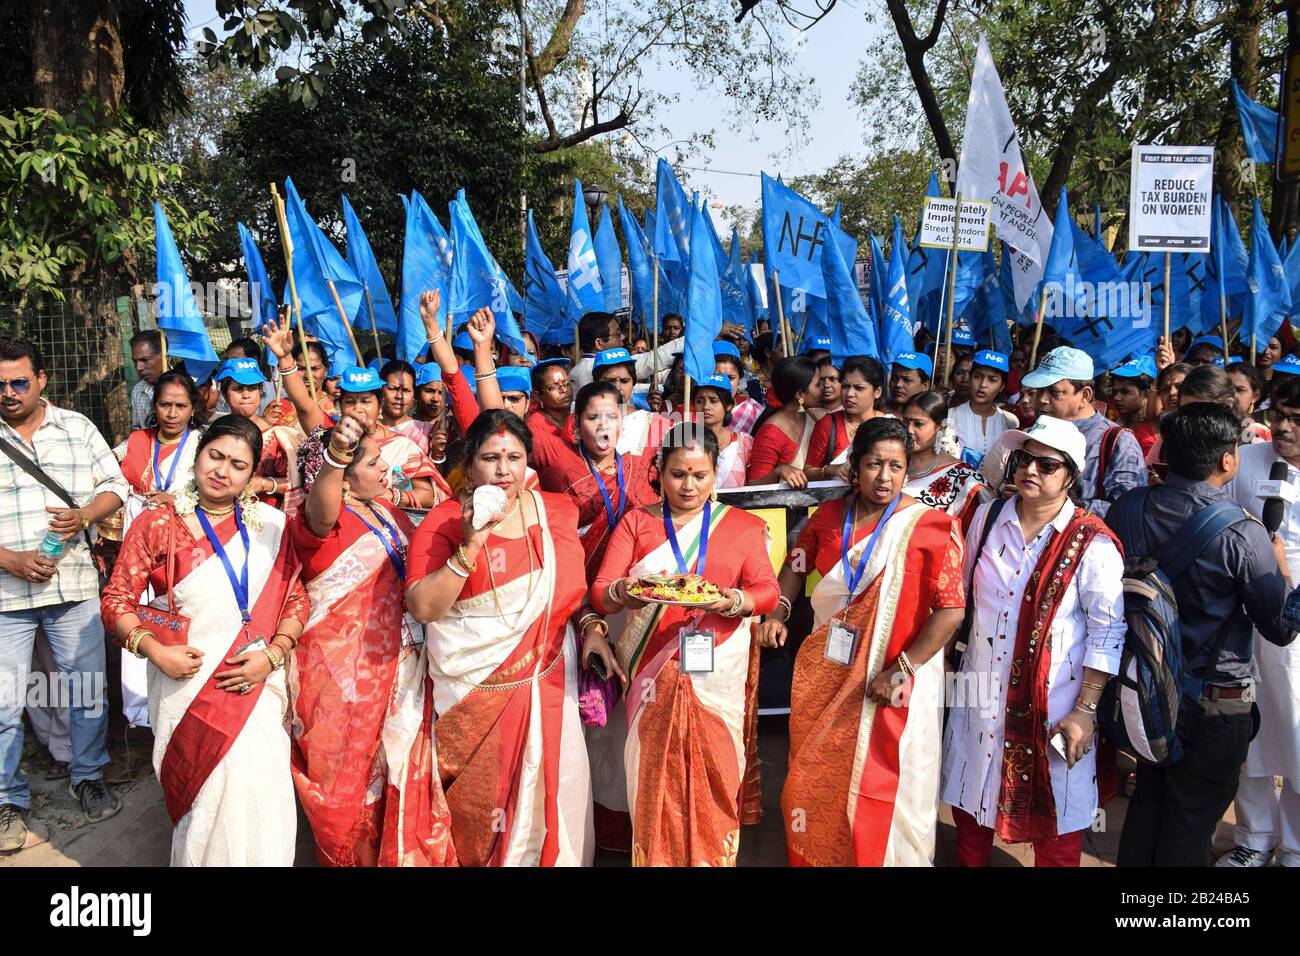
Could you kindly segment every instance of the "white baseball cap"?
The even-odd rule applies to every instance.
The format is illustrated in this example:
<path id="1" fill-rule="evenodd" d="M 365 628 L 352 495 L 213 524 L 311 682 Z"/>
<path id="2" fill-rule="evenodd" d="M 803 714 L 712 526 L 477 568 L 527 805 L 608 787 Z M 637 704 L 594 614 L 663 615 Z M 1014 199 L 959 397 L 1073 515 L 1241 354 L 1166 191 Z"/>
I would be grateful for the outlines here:
<path id="1" fill-rule="evenodd" d="M 998 445 L 1013 451 L 1022 448 L 1026 441 L 1033 440 L 1061 452 L 1074 462 L 1079 472 L 1083 472 L 1086 456 L 1087 444 L 1083 433 L 1072 423 L 1050 416 L 1042 415 L 1034 423 L 1024 430 L 1015 429 L 1006 431 L 999 437 Z"/>

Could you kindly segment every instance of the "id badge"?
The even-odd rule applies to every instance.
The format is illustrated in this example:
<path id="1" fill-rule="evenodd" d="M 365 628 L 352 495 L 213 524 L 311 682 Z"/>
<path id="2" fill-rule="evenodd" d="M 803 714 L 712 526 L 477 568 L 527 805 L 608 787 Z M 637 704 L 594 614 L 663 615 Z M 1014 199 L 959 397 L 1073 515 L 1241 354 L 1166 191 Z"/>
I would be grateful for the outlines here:
<path id="1" fill-rule="evenodd" d="M 857 629 L 841 622 L 832 622 L 829 627 L 824 652 L 824 658 L 841 665 L 847 666 L 851 664 L 857 645 L 859 634 Z"/>
<path id="2" fill-rule="evenodd" d="M 263 638 L 257 637 L 252 640 L 237 650 L 235 656 L 239 656 L 253 651 L 264 650 L 268 647 Z"/>
<path id="3" fill-rule="evenodd" d="M 680 633 L 680 671 L 686 674 L 708 674 L 714 671 L 715 631 L 700 629 L 683 629 Z"/>

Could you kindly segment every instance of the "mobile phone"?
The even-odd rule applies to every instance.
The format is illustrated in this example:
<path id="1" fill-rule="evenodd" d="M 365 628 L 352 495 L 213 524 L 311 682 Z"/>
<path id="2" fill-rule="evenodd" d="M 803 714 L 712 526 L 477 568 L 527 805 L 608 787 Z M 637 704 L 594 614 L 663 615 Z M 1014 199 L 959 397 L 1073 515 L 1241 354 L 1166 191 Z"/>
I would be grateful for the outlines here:
<path id="1" fill-rule="evenodd" d="M 1050 740 L 1050 744 L 1058 753 L 1062 758 L 1068 760 L 1066 744 L 1065 739 L 1062 733 L 1058 731 Z"/>
<path id="2" fill-rule="evenodd" d="M 586 661 L 588 669 L 599 679 L 603 681 L 608 679 L 608 673 L 603 660 L 598 654 L 593 652 L 588 654 Z"/>

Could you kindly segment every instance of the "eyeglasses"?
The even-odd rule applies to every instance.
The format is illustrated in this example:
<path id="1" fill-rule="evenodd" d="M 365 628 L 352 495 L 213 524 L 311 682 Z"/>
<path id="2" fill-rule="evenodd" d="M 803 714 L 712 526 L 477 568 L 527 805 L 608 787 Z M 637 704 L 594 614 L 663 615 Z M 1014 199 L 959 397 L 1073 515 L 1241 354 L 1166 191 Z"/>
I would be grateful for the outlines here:
<path id="1" fill-rule="evenodd" d="M 0 380 L 0 395 L 7 389 L 11 387 L 16 395 L 23 395 L 29 392 L 33 381 L 29 378 L 19 378 L 12 380 Z"/>
<path id="2" fill-rule="evenodd" d="M 1269 410 L 1269 415 L 1271 420 L 1275 426 L 1279 426 L 1284 422 L 1289 422 L 1293 428 L 1300 429 L 1300 415 L 1293 415 L 1283 412 L 1277 408 L 1273 408 Z"/>
<path id="3" fill-rule="evenodd" d="M 1067 464 L 1064 460 L 1043 456 L 1036 456 L 1024 451 L 1016 451 L 1013 455 L 1013 471 L 1027 468 L 1032 463 L 1036 465 L 1040 474 L 1046 477 L 1051 477 Z"/>

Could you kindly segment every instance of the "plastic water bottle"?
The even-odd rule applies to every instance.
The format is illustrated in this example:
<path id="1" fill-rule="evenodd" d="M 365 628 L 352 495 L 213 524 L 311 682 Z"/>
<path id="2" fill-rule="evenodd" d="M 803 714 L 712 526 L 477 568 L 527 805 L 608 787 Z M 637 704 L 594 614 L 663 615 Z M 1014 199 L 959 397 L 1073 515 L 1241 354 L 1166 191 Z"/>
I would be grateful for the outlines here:
<path id="1" fill-rule="evenodd" d="M 64 536 L 52 530 L 48 530 L 41 542 L 38 549 L 39 553 L 56 563 L 65 555 L 68 543 Z"/>

